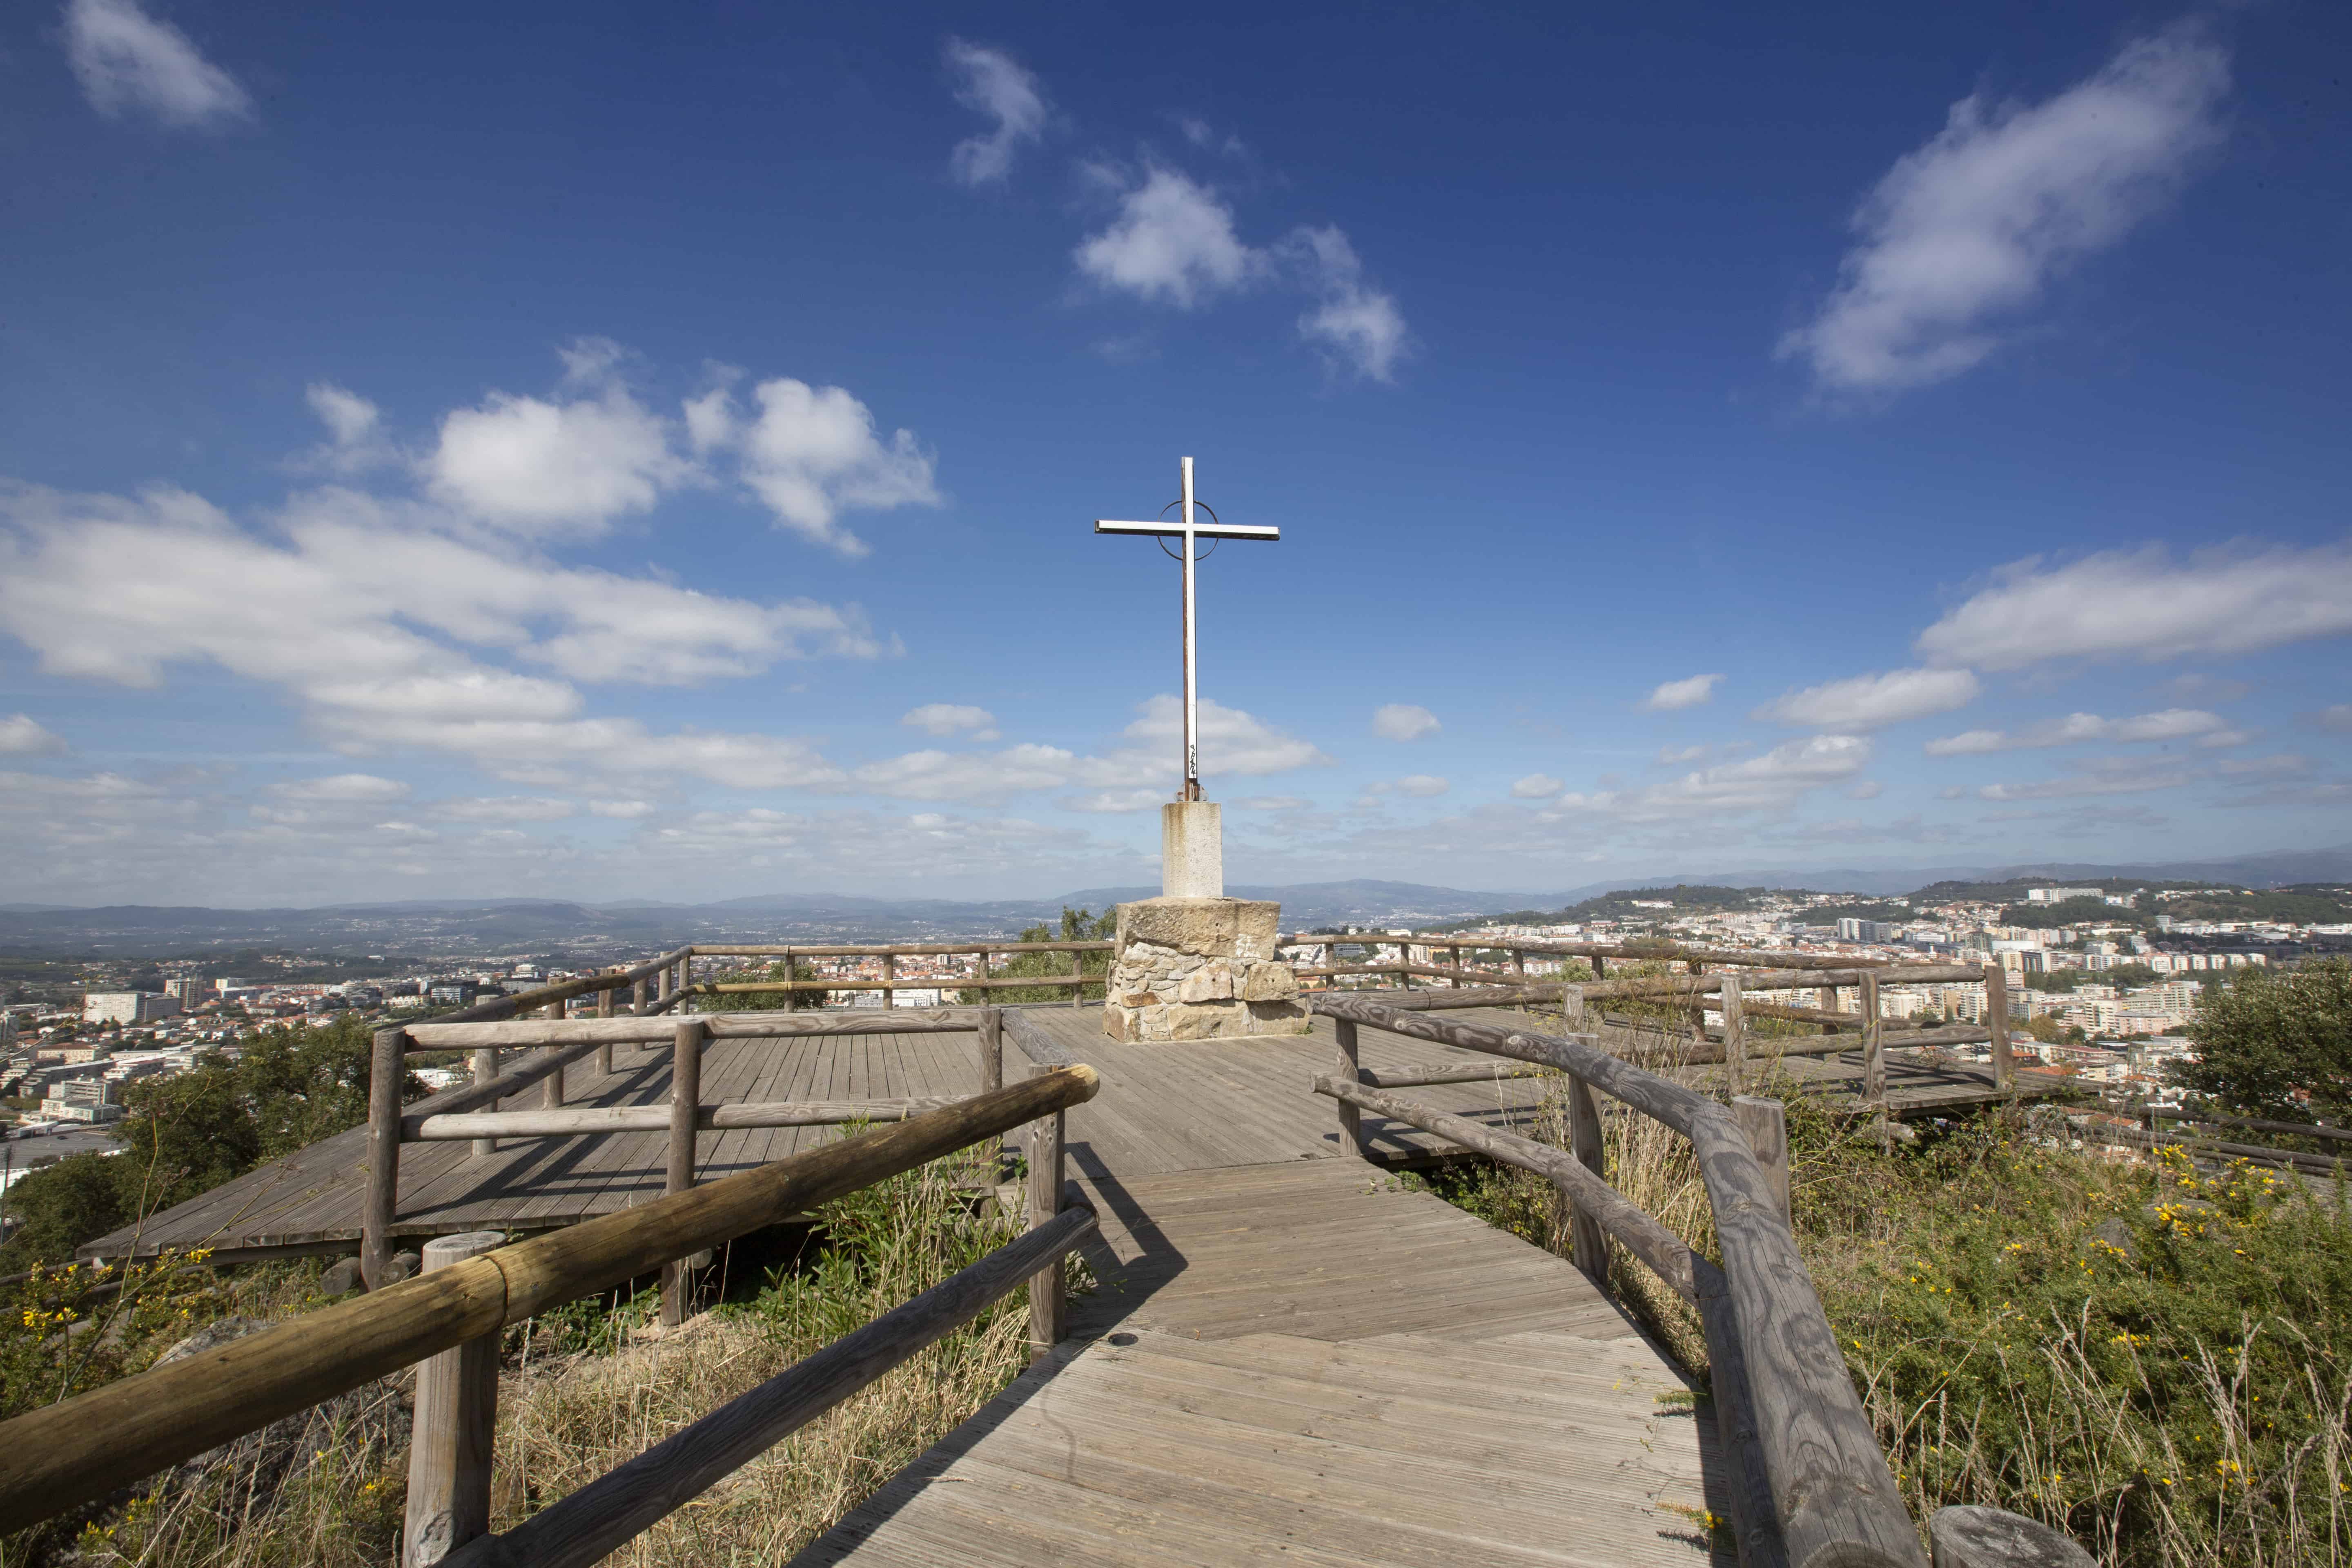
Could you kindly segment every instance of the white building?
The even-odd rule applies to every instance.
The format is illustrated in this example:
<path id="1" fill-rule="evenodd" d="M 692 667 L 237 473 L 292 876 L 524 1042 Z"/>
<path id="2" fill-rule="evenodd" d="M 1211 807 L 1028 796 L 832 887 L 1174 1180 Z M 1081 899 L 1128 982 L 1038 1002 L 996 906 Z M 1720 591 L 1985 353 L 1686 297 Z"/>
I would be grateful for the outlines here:
<path id="1" fill-rule="evenodd" d="M 162 992 L 86 993 L 83 1012 L 83 1022 L 89 1023 L 144 1024 L 177 1015 L 180 1009 L 179 1002 Z"/>

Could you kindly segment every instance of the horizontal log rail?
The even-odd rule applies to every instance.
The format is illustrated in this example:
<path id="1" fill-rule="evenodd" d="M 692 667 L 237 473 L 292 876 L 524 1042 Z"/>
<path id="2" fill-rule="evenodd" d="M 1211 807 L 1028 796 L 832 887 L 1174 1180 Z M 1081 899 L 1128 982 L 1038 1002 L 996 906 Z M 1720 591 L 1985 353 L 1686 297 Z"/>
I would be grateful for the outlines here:
<path id="1" fill-rule="evenodd" d="M 1495 1081 L 1546 1076 L 1552 1070 L 1535 1064 L 1523 1063 L 1512 1065 L 1462 1064 L 1458 1065 L 1412 1065 L 1391 1069 L 1362 1069 L 1357 1081 L 1379 1089 Z"/>
<path id="2" fill-rule="evenodd" d="M 2309 1137 L 2331 1142 L 2352 1142 L 2352 1130 L 2317 1124 L 2239 1117 L 2191 1110 L 2180 1108 L 2142 1107 L 2136 1113 L 2155 1119 Z"/>
<path id="3" fill-rule="evenodd" d="M 521 1047 L 580 1044 L 666 1043 L 674 1036 L 675 1021 L 654 1025 L 636 1016 L 612 1018 L 531 1019 L 490 1023 L 429 1022 L 405 1025 L 412 1054 L 493 1047 Z M 909 1009 L 891 1010 L 886 1018 L 874 1010 L 792 1012 L 782 1010 L 696 1015 L 715 1039 L 974 1032 L 982 1027 L 978 1009 Z"/>
<path id="4" fill-rule="evenodd" d="M 1099 1079 L 1081 1066 L 1041 1074 L 905 1121 L 809 1150 L 748 1172 L 517 1243 L 315 1311 L 178 1362 L 134 1374 L 0 1424 L 0 1534 L 26 1527 L 420 1361 L 725 1242 L 1093 1098 Z"/>
<path id="5" fill-rule="evenodd" d="M 1619 960 L 1622 962 L 1659 961 L 1788 969 L 1839 970 L 1894 964 L 1895 960 L 1872 960 L 1849 956 L 1768 951 L 1697 949 L 1674 944 L 1594 943 L 1558 939 L 1438 934 L 1401 936 L 1366 933 L 1338 935 L 1298 933 L 1277 938 L 1277 947 L 1339 946 L 1345 945 L 1475 951 Z"/>
<path id="6" fill-rule="evenodd" d="M 1075 984 L 1103 984 L 1105 974 L 1076 972 L 1071 973 L 985 978 L 902 976 L 885 981 L 823 979 L 730 983 L 698 983 L 691 988 L 695 994 L 719 994 L 848 991 L 948 990 L 983 990 L 1027 987 L 1065 987 Z"/>
<path id="7" fill-rule="evenodd" d="M 480 1537 L 441 1560 L 450 1568 L 583 1568 L 603 1560 L 743 1465 L 966 1322 L 1040 1271 L 1053 1267 L 1098 1230 L 1095 1212 L 1081 1200 L 938 1285 L 829 1345 L 541 1511 L 504 1535 Z"/>
<path id="8" fill-rule="evenodd" d="M 665 1105 L 569 1108 L 500 1112 L 442 1113 L 403 1117 L 401 1132 L 404 1142 L 456 1141 L 480 1138 L 556 1137 L 668 1131 L 673 1112 Z M 740 1102 L 697 1107 L 696 1126 L 698 1131 L 837 1125 L 859 1121 L 895 1122 L 957 1102 L 949 1097 L 833 1102 Z"/>
<path id="9" fill-rule="evenodd" d="M 1003 1037 L 1012 1041 L 1034 1067 L 1065 1068 L 1072 1066 L 1076 1059 L 1067 1049 L 1054 1040 L 1042 1026 L 1024 1012 L 1016 1009 L 1006 1009 L 1002 1015 Z"/>
<path id="10" fill-rule="evenodd" d="M 2119 1146 L 2150 1149 L 2171 1147 L 2237 1159 L 2317 1176 L 2333 1176 L 2343 1165 L 2347 1157 L 2239 1143 L 2189 1134 L 2159 1132 L 2107 1120 L 2103 1115 L 2076 1113 L 2068 1118 L 2077 1131 L 2101 1142 Z"/>
<path id="11" fill-rule="evenodd" d="M 785 958 L 884 956 L 952 956 L 984 952 L 988 954 L 1113 951 L 1117 943 L 1108 940 L 1070 940 L 1033 942 L 976 940 L 960 942 L 865 945 L 779 945 L 695 944 L 690 951 L 696 957 L 748 956 Z"/>
<path id="12" fill-rule="evenodd" d="M 1542 1176 L 1566 1190 L 1580 1213 L 1588 1215 L 1687 1301 L 1697 1302 L 1692 1247 L 1568 1152 L 1390 1094 L 1369 1083 L 1324 1075 L 1311 1080 L 1314 1091 L 1429 1131 L 1463 1146 Z"/>
<path id="13" fill-rule="evenodd" d="M 1723 1261 L 1724 1309 L 1747 1375 L 1756 1440 L 1782 1541 L 1791 1563 L 1926 1567 L 1917 1532 L 1853 1386 L 1832 1330 L 1811 1285 L 1774 1186 L 1732 1113 L 1710 1097 L 1643 1070 L 1603 1050 L 1591 1035 L 1549 1035 L 1396 1008 L 1324 991 L 1303 998 L 1311 1009 L 1344 1024 L 1341 1079 L 1360 1082 L 1352 1047 L 1357 1026 L 1553 1068 L 1689 1137 L 1714 1215 Z M 1341 1124 L 1343 1146 L 1354 1139 L 1358 1109 L 1350 1104 Z M 1593 1114 L 1590 1156 L 1581 1162 L 1589 1173 L 1599 1157 L 1598 1118 Z M 1588 1115 L 1570 1100 L 1577 1121 Z"/>

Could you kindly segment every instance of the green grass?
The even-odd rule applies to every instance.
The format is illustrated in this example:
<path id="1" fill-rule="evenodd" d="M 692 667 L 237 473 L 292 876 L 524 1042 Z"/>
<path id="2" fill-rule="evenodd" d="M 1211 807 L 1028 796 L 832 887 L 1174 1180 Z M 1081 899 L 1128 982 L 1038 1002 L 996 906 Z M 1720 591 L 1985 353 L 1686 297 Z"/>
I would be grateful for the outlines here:
<path id="1" fill-rule="evenodd" d="M 1863 1125 L 1840 1121 L 1815 1102 L 1789 1094 L 1797 1239 L 1861 1395 L 1917 1519 L 1950 1502 L 2011 1509 L 2066 1531 L 2107 1565 L 2352 1563 L 2352 1220 L 2345 1195 L 2247 1166 L 2200 1173 L 2172 1151 L 2158 1163 L 2123 1163 L 2066 1146 L 2058 1126 L 2013 1116 L 1925 1134 L 1917 1148 L 1884 1151 Z M 1641 1117 L 1608 1119 L 1609 1179 L 1710 1257 L 1716 1242 L 1686 1143 Z M 1544 1184 L 1517 1172 L 1483 1167 L 1434 1184 L 1442 1195 L 1539 1245 L 1554 1245 Z M 1691 1311 L 1618 1248 L 1612 1281 L 1694 1370 L 1705 1369 L 1704 1342 Z"/>

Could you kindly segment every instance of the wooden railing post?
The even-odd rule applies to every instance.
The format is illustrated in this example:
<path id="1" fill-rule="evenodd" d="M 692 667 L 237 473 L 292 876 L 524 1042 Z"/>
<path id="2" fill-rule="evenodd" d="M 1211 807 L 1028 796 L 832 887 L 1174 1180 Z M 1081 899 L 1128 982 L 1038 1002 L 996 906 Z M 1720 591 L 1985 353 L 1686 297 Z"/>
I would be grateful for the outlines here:
<path id="1" fill-rule="evenodd" d="M 565 1103 L 565 1068 L 560 1067 L 542 1080 L 541 1104 L 543 1109 L 561 1109 Z M 566 1016 L 566 1005 L 561 1001 L 549 1004 L 543 1011 L 546 1017 L 552 1021 L 561 1021 Z M 562 1047 L 551 1045 L 544 1053 L 551 1056 Z"/>
<path id="2" fill-rule="evenodd" d="M 1862 1100 L 1871 1103 L 1883 1103 L 1885 1097 L 1885 1076 L 1880 998 L 1877 975 L 1864 972 L 1859 988 L 1862 1015 L 1863 1049 Z"/>
<path id="3" fill-rule="evenodd" d="M 394 1246 L 392 1232 L 396 1216 L 401 1132 L 402 1090 L 405 1081 L 405 1055 L 409 1041 L 404 1030 L 395 1027 L 377 1030 L 372 1039 L 366 1184 L 362 1225 L 361 1276 L 370 1290 L 387 1283 Z"/>
<path id="4" fill-rule="evenodd" d="M 1727 1081 L 1729 1092 L 1736 1097 L 1742 1094 L 1746 1087 L 1745 1034 L 1739 979 L 1735 972 L 1725 971 L 1719 975 L 1720 990 L 1718 1004 L 1722 1019 Z"/>
<path id="5" fill-rule="evenodd" d="M 977 1037 L 982 1089 L 986 1091 L 1002 1088 L 1003 1080 L 1003 1015 L 1000 1009 L 992 1006 L 982 1006 L 980 1011 Z"/>
<path id="6" fill-rule="evenodd" d="M 1998 962 L 1985 965 L 1986 1025 L 1991 1033 L 1990 1048 L 1995 1088 L 2005 1090 L 2014 1087 L 2014 1062 L 2010 1036 L 2009 1015 L 2005 970 Z"/>
<path id="7" fill-rule="evenodd" d="M 698 1019 L 677 1025 L 671 1064 L 672 1079 L 665 1189 L 666 1196 L 692 1189 L 696 1173 L 701 1050 L 708 1026 Z M 692 1271 L 689 1259 L 681 1258 L 664 1265 L 660 1320 L 665 1326 L 675 1327 L 686 1318 Z"/>
<path id="8" fill-rule="evenodd" d="M 596 1017 L 608 1019 L 614 1016 L 615 1009 L 614 996 L 617 986 L 606 985 L 598 991 Z M 613 1071 L 613 1047 L 608 1043 L 600 1047 L 595 1056 L 595 1070 L 600 1077 L 609 1077 Z"/>
<path id="9" fill-rule="evenodd" d="M 1447 949 L 1448 965 L 1454 973 L 1448 979 L 1448 987 L 1459 987 L 1462 983 L 1461 973 L 1462 964 L 1462 947 L 1458 944 L 1449 944 Z"/>
<path id="10" fill-rule="evenodd" d="M 1601 1113 L 1593 1089 L 1583 1078 L 1571 1075 L 1568 1084 L 1570 1153 L 1586 1169 L 1605 1180 L 1605 1158 Z M 1607 1237 L 1600 1222 L 1579 1206 L 1572 1207 L 1570 1224 L 1571 1260 L 1597 1284 L 1606 1289 L 1610 1250 Z M 1556 1201 L 1567 1201 L 1567 1195 L 1555 1186 Z"/>
<path id="11" fill-rule="evenodd" d="M 1060 1209 L 1064 1179 L 1064 1111 L 1057 1110 L 1031 1123 L 1026 1194 L 1026 1227 L 1034 1231 L 1051 1221 Z M 1031 1359 L 1045 1354 L 1066 1333 L 1066 1264 L 1058 1258 L 1048 1267 L 1029 1278 Z M 1031 1068 L 1033 1078 L 1055 1070 L 1037 1063 Z"/>
<path id="12" fill-rule="evenodd" d="M 488 1531 L 501 1331 L 495 1330 L 423 1361 L 417 1367 L 402 1555 L 403 1568 L 425 1568 Z M 494 1249 L 506 1241 L 501 1232 L 483 1231 L 435 1238 L 423 1246 L 421 1273 L 428 1274 Z"/>
<path id="13" fill-rule="evenodd" d="M 473 1081 L 478 1086 L 491 1082 L 499 1076 L 501 1052 L 498 1047 L 478 1047 L 471 1054 L 471 1067 Z M 472 1141 L 470 1152 L 475 1157 L 487 1157 L 496 1152 L 498 1145 L 496 1139 L 478 1139 Z M 495 1102 L 486 1108 L 495 1111 L 499 1107 Z"/>
<path id="14" fill-rule="evenodd" d="M 632 999 L 630 1005 L 632 1015 L 641 1016 L 646 1015 L 649 1001 L 650 977 L 641 975 L 633 982 L 631 988 Z"/>
<path id="15" fill-rule="evenodd" d="M 895 1005 L 896 953 L 887 952 L 882 954 L 882 1003 L 884 1010 L 892 1010 Z"/>
<path id="16" fill-rule="evenodd" d="M 1073 978 L 1070 999 L 1070 1005 L 1075 1008 L 1082 1006 L 1084 1002 L 1084 983 L 1083 954 L 1081 950 L 1074 948 L 1068 951 L 1072 965 Z"/>
<path id="17" fill-rule="evenodd" d="M 1784 1222 L 1793 1225 L 1791 1181 L 1784 1104 L 1780 1100 L 1741 1095 L 1731 1100 L 1731 1111 L 1765 1175 Z"/>
<path id="18" fill-rule="evenodd" d="M 1339 1076 L 1349 1081 L 1361 1082 L 1360 1066 L 1357 1026 L 1351 1019 L 1335 1019 L 1334 1026 L 1337 1041 Z M 1360 1114 L 1358 1106 L 1345 1100 L 1337 1100 L 1340 1141 L 1344 1151 L 1364 1158 L 1366 1152 L 1360 1125 Z"/>

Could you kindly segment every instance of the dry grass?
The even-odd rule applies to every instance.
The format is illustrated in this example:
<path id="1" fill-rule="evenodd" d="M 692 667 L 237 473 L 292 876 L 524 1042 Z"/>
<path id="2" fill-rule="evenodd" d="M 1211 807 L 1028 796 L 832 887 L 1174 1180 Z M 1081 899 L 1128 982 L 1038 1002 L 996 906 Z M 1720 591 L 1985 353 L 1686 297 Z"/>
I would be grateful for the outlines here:
<path id="1" fill-rule="evenodd" d="M 1861 1395 L 1917 1519 L 1952 1502 L 2005 1507 L 2061 1528 L 2115 1567 L 2352 1565 L 2352 1213 L 2345 1200 L 2259 1171 L 2198 1172 L 2176 1153 L 2155 1167 L 2075 1150 L 2026 1117 L 1927 1139 L 1918 1152 L 1885 1151 L 1867 1126 L 1843 1122 L 1783 1082 L 1762 1089 L 1789 1103 L 1798 1238 Z M 1643 1115 L 1605 1116 L 1608 1180 L 1704 1254 L 1718 1256 L 1708 1205 L 1686 1141 Z M 1446 1194 L 1504 1227 L 1565 1253 L 1547 1183 L 1515 1170 L 1485 1170 L 1448 1183 Z M 1611 1282 L 1686 1366 L 1704 1372 L 1707 1361 L 1696 1313 L 1618 1247 Z M 1535 1135 L 1566 1147 L 1565 1106 L 1553 1103 L 1540 1115 Z M 1658 1051 L 1654 1035 L 1611 1044 Z"/>
<path id="2" fill-rule="evenodd" d="M 664 1335 L 648 1331 L 655 1297 L 583 1302 L 508 1331 L 494 1467 L 493 1530 L 509 1527 L 1012 1238 L 1021 1226 L 1013 1217 L 972 1210 L 968 1195 L 976 1179 L 995 1175 L 983 1157 L 970 1152 L 858 1193 L 824 1210 L 826 1243 L 744 1301 L 719 1307 Z M 203 1568 L 374 1568 L 395 1558 L 404 1499 L 406 1410 L 413 1377 L 381 1382 L 181 1474 L 85 1527 L 74 1521 L 0 1542 L 0 1568 L 62 1562 Z M 742 1469 L 608 1560 L 648 1567 L 780 1563 L 835 1522 L 1004 1386 L 1027 1363 L 1025 1292 L 1018 1291 Z M 316 1303 L 297 1280 L 274 1276 L 237 1296 L 232 1281 L 216 1305 L 281 1316 Z M 171 1310 L 184 1333 L 193 1301 Z"/>
<path id="3" fill-rule="evenodd" d="M 561 1365 L 518 1377 L 501 1409 L 493 1529 L 509 1528 L 533 1509 L 568 1493 L 1013 1237 L 1019 1226 L 1009 1218 L 967 1215 L 945 1163 L 889 1182 L 834 1206 L 835 1250 L 797 1275 L 782 1279 L 748 1307 L 709 1314 L 669 1337 L 608 1354 L 578 1354 Z M 754 1462 L 607 1560 L 638 1568 L 780 1563 L 827 1529 L 1003 1387 L 1027 1362 L 1025 1297 L 1017 1291 L 968 1329 L 940 1342 Z"/>

